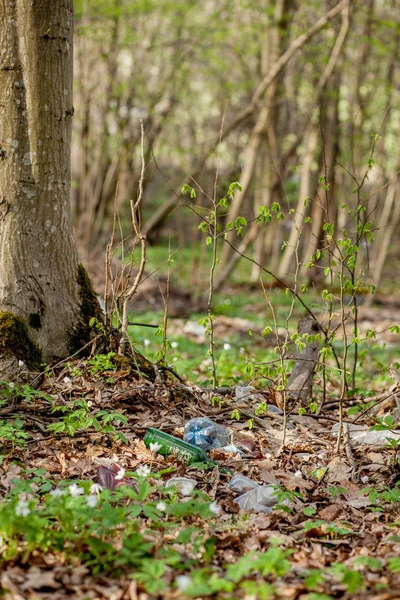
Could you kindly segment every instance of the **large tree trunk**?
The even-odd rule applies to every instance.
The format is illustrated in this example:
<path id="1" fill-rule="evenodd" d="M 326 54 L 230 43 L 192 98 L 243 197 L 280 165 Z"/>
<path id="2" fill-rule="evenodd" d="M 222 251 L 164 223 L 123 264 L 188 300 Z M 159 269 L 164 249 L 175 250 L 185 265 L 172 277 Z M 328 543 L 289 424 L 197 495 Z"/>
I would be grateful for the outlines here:
<path id="1" fill-rule="evenodd" d="M 39 368 L 40 363 L 66 356 L 87 338 L 89 332 L 88 319 L 98 313 L 98 305 L 84 270 L 79 266 L 72 229 L 69 203 L 70 181 L 70 149 L 72 106 L 72 53 L 73 19 L 72 0 L 0 0 L 0 379 L 9 376 L 20 359 L 33 370 Z"/>

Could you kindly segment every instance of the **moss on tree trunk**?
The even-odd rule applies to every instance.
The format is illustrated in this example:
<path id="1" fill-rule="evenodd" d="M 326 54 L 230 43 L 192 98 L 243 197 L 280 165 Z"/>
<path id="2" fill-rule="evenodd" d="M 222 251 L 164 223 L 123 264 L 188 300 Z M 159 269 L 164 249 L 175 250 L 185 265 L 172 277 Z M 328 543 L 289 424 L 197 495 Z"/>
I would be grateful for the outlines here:
<path id="1" fill-rule="evenodd" d="M 27 325 L 21 317 L 17 316 L 10 312 L 6 311 L 0 311 L 0 349 L 4 351 L 11 351 L 17 359 L 23 361 L 29 369 L 35 370 L 39 370 L 43 361 L 42 357 L 42 353 L 38 345 L 30 339 Z"/>
<path id="2" fill-rule="evenodd" d="M 69 348 L 70 353 L 73 354 L 85 345 L 91 338 L 93 328 L 92 319 L 101 322 L 103 321 L 103 314 L 100 307 L 97 296 L 93 288 L 86 270 L 81 263 L 77 269 L 77 281 L 79 290 L 80 308 L 80 320 L 76 325 L 70 341 Z"/>

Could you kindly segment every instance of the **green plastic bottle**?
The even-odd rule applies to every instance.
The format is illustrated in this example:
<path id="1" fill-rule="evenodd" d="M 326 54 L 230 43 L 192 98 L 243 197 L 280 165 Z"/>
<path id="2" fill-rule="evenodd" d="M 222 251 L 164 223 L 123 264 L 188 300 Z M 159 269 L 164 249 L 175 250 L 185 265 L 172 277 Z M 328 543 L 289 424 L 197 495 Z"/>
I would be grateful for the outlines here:
<path id="1" fill-rule="evenodd" d="M 171 435 L 154 428 L 149 428 L 144 437 L 144 442 L 147 448 L 152 443 L 157 443 L 161 445 L 161 448 L 157 452 L 166 457 L 173 454 L 181 461 L 189 464 L 197 462 L 201 463 L 205 462 L 213 464 L 217 464 L 209 459 L 203 450 L 193 445 Z"/>

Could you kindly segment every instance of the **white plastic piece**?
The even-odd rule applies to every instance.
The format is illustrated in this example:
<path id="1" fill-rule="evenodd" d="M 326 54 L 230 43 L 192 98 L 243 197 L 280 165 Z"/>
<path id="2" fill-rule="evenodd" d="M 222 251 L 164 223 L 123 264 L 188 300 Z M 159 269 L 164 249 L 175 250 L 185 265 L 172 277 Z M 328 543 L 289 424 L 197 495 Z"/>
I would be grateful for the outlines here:
<path id="1" fill-rule="evenodd" d="M 186 497 L 191 495 L 197 484 L 197 481 L 192 479 L 181 477 L 173 477 L 166 482 L 165 487 L 167 488 L 171 487 L 175 487 L 182 496 Z"/>
<path id="2" fill-rule="evenodd" d="M 372 430 L 367 426 L 355 424 L 349 424 L 349 435 L 352 441 L 359 444 L 378 445 L 386 445 L 390 439 L 400 441 L 400 433 L 389 430 Z M 332 428 L 332 434 L 337 437 L 339 428 L 339 424 L 337 422 Z"/>
<path id="3" fill-rule="evenodd" d="M 268 485 L 261 485 L 242 475 L 236 475 L 231 480 L 229 484 L 230 489 L 242 493 L 234 501 L 238 504 L 243 511 L 247 512 L 251 510 L 260 513 L 268 514 L 272 512 L 273 507 L 278 503 L 278 499 L 276 495 L 276 490 L 274 486 Z M 285 500 L 280 504 L 288 505 L 289 501 Z"/>

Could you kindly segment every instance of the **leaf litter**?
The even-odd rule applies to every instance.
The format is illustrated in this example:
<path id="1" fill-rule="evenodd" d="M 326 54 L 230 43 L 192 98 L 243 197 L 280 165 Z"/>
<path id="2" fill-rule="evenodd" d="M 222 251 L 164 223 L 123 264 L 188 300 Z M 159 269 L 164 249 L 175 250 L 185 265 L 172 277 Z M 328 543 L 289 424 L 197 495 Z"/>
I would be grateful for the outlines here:
<path id="1" fill-rule="evenodd" d="M 256 403 L 235 398 L 235 391 L 220 395 L 220 406 L 212 404 L 213 393 L 170 381 L 149 382 L 138 378 L 134 372 L 113 372 L 90 376 L 78 361 L 46 377 L 38 396 L 28 402 L 19 395 L 6 419 L 25 418 L 26 443 L 5 441 L 0 469 L 1 513 L 6 511 L 14 491 L 22 481 L 29 481 L 29 490 L 18 494 L 19 512 L 24 511 L 33 498 L 39 502 L 51 493 L 68 496 L 68 486 L 76 482 L 83 487 L 76 502 L 89 502 L 89 488 L 96 482 L 100 499 L 107 493 L 101 524 L 108 523 L 105 531 L 93 529 L 92 547 L 77 528 L 56 546 L 43 536 L 43 545 L 33 548 L 23 530 L 15 534 L 11 545 L 6 535 L 0 534 L 1 589 L 5 598 L 147 599 L 160 598 L 280 598 L 307 600 L 366 598 L 385 600 L 399 597 L 400 549 L 400 470 L 395 446 L 370 447 L 354 443 L 350 449 L 357 471 L 344 450 L 337 457 L 331 419 L 294 416 L 284 437 L 282 417 L 267 412 L 255 419 L 251 430 L 246 416 L 237 421 L 230 418 L 233 409 L 255 415 Z M 150 426 L 182 438 L 185 424 L 195 417 L 206 417 L 233 430 L 233 442 L 241 451 L 228 453 L 215 449 L 208 455 L 223 468 L 206 469 L 182 463 L 173 457 L 163 457 L 146 448 L 142 438 Z M 261 486 L 275 486 L 279 504 L 268 514 L 241 511 L 236 501 L 238 493 L 228 487 L 233 474 L 246 476 Z M 64 409 L 75 403 L 78 411 L 83 398 L 91 421 L 77 425 L 73 433 L 47 429 L 66 416 Z M 172 497 L 173 512 L 168 513 L 167 482 L 176 477 L 182 487 L 188 479 L 192 482 L 190 494 Z M 108 431 L 109 422 L 95 420 L 101 411 L 125 417 Z M 113 520 L 111 509 L 120 510 L 130 506 L 131 516 L 124 522 Z M 103 505 L 91 500 L 93 518 Z M 123 533 L 128 527 L 130 532 L 131 547 Z M 79 374 L 64 382 L 74 368 Z M 135 552 L 144 553 L 135 563 Z"/>

